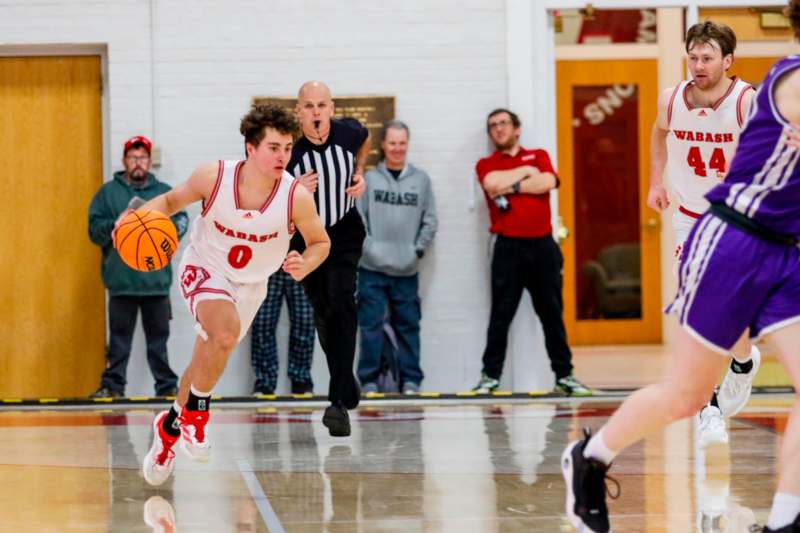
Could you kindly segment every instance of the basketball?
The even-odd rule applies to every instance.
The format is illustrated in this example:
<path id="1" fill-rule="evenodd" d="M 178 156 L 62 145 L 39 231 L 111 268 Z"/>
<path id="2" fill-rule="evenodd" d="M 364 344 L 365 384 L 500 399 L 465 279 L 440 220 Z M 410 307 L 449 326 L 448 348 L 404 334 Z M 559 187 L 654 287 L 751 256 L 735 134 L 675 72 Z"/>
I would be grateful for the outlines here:
<path id="1" fill-rule="evenodd" d="M 116 249 L 123 262 L 131 268 L 143 272 L 155 271 L 167 266 L 172 258 L 178 246 L 177 232 L 174 224 L 168 217 L 159 212 L 151 210 L 146 211 L 137 210 L 128 214 L 119 224 L 116 231 L 115 243 Z"/>

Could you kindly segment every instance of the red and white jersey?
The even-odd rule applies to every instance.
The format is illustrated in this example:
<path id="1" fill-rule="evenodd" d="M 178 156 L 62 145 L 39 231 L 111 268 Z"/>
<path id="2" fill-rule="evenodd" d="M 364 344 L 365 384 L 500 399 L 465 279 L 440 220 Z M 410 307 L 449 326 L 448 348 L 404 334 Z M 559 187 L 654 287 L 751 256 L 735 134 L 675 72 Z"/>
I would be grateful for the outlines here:
<path id="1" fill-rule="evenodd" d="M 742 97 L 746 91 L 754 89 L 751 85 L 734 77 L 728 91 L 711 107 L 694 107 L 689 103 L 688 94 L 693 81 L 683 81 L 673 91 L 668 108 L 667 163 L 667 175 L 680 204 L 684 209 L 694 213 L 703 213 L 709 207 L 704 195 L 719 182 L 717 172 L 724 172 L 733 156 L 740 132 L 746 118 L 740 111 Z"/>
<path id="2" fill-rule="evenodd" d="M 240 208 L 238 184 L 240 173 L 245 161 L 219 161 L 217 180 L 210 198 L 204 203 L 202 211 L 193 224 L 191 246 L 206 265 L 232 282 L 244 284 L 266 282 L 269 276 L 280 268 L 288 252 L 290 239 L 295 229 L 291 222 L 293 194 L 298 182 L 285 170 L 260 209 L 252 210 Z"/>

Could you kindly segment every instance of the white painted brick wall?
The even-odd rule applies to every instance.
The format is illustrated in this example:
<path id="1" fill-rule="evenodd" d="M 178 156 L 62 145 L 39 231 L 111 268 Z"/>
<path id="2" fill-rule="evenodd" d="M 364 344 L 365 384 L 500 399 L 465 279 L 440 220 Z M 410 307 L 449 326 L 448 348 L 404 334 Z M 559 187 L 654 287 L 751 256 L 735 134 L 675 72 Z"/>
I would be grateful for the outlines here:
<path id="1" fill-rule="evenodd" d="M 480 371 L 489 304 L 486 208 L 481 197 L 473 197 L 474 162 L 488 151 L 483 123 L 488 110 L 507 104 L 505 3 L 494 0 L 413 0 L 401 3 L 362 0 L 339 4 L 318 0 L 304 0 L 289 3 L 197 0 L 150 2 L 143 0 L 0 0 L 0 45 L 101 43 L 108 44 L 108 119 L 107 147 L 114 169 L 118 169 L 122 142 L 132 134 L 151 135 L 163 151 L 163 165 L 155 170 L 159 178 L 173 184 L 186 178 L 194 166 L 203 161 L 242 156 L 242 141 L 237 127 L 253 95 L 293 95 L 304 80 L 323 79 L 337 95 L 382 94 L 396 96 L 397 115 L 412 127 L 410 159 L 432 175 L 439 208 L 440 226 L 434 250 L 424 259 L 421 288 L 423 299 L 423 365 L 427 390 L 463 390 L 473 385 Z M 552 380 L 539 332 L 526 295 L 512 333 L 504 385 L 521 390 L 551 385 Z M 178 292 L 174 290 L 170 353 L 174 368 L 181 371 L 189 362 L 194 337 L 192 321 Z M 217 390 L 224 395 L 250 392 L 249 338 L 237 349 Z M 145 362 L 142 332 L 137 331 L 129 374 L 128 394 L 151 394 L 153 385 Z M 328 390 L 324 356 L 317 346 L 313 371 L 317 393 Z M 282 369 L 285 365 L 288 326 L 284 315 L 280 325 Z M 285 376 L 279 388 L 286 390 Z"/>

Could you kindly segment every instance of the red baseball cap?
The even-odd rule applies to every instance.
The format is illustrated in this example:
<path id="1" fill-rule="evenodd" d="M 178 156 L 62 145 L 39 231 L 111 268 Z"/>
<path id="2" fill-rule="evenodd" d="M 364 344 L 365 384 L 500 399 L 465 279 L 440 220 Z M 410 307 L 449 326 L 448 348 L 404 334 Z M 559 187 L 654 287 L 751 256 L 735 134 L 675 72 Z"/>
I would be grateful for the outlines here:
<path id="1" fill-rule="evenodd" d="M 126 155 L 129 150 L 138 146 L 142 147 L 146 150 L 148 154 L 151 154 L 152 145 L 151 141 L 147 138 L 141 135 L 137 135 L 132 137 L 125 142 L 124 147 L 123 155 Z"/>

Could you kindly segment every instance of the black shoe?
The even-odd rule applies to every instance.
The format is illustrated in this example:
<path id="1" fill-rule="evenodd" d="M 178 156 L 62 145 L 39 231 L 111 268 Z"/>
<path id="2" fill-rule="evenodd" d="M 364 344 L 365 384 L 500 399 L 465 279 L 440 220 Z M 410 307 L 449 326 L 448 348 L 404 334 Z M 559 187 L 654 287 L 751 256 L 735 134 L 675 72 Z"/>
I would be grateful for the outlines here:
<path id="1" fill-rule="evenodd" d="M 292 394 L 313 394 L 313 383 L 309 381 L 299 381 L 291 380 L 291 390 Z"/>
<path id="2" fill-rule="evenodd" d="M 361 397 L 361 389 L 358 380 L 353 376 L 353 388 L 351 391 L 351 396 L 343 401 L 343 404 L 346 409 L 351 410 L 357 408 L 359 404 Z"/>
<path id="3" fill-rule="evenodd" d="M 269 387 L 264 387 L 256 386 L 253 391 L 253 395 L 255 396 L 262 395 L 273 395 L 275 394 L 274 389 L 268 388 Z"/>
<path id="4" fill-rule="evenodd" d="M 344 407 L 336 405 L 331 405 L 325 409 L 322 421 L 324 425 L 328 428 L 330 436 L 339 437 L 348 437 L 351 433 L 349 415 L 347 411 Z"/>
<path id="5" fill-rule="evenodd" d="M 773 530 L 765 526 L 762 533 L 800 533 L 800 513 L 796 518 L 793 523 L 782 528 L 777 530 Z"/>
<path id="6" fill-rule="evenodd" d="M 171 387 L 158 392 L 157 390 L 156 395 L 158 397 L 177 397 L 178 393 L 178 388 L 176 387 Z"/>
<path id="7" fill-rule="evenodd" d="M 584 433 L 585 437 L 584 441 L 576 441 L 567 446 L 561 457 L 561 466 L 567 489 L 567 513 L 571 524 L 579 531 L 587 533 L 606 533 L 610 531 L 608 512 L 605 500 L 606 492 L 605 480 L 607 471 L 610 465 L 605 465 L 593 459 L 584 458 L 583 451 L 591 436 L 591 432 L 585 428 Z M 619 495 L 619 484 L 611 478 L 607 478 L 617 484 L 617 495 L 610 495 L 615 500 Z"/>
<path id="8" fill-rule="evenodd" d="M 91 394 L 90 393 L 89 398 L 121 398 L 125 395 L 123 393 L 112 389 L 107 387 L 102 386 Z"/>

